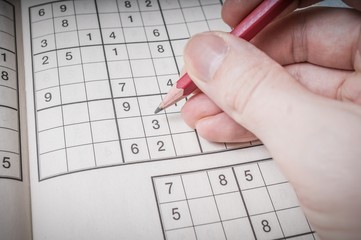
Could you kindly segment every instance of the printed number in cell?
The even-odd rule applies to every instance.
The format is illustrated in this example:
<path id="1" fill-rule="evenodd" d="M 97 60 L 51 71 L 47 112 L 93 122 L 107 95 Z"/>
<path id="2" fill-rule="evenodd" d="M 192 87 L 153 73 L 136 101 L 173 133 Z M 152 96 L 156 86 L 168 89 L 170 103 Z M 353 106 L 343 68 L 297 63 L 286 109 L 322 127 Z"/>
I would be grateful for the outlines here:
<path id="1" fill-rule="evenodd" d="M 115 97 L 119 97 L 134 96 L 135 94 L 134 85 L 132 79 L 113 79 L 111 81 L 113 96 Z"/>
<path id="2" fill-rule="evenodd" d="M 186 201 L 179 201 L 177 202 L 176 202 L 160 204 L 160 210 L 162 214 L 162 217 L 165 231 L 166 230 L 168 230 L 181 228 L 188 227 L 192 226 L 192 222 L 189 211 Z"/>
<path id="3" fill-rule="evenodd" d="M 154 43 L 149 43 L 150 48 L 152 56 L 153 57 L 155 58 L 160 57 L 170 57 L 172 56 L 172 52 L 170 46 L 168 42 L 158 42 Z"/>
<path id="4" fill-rule="evenodd" d="M 11 162 L 11 158 L 7 156 L 4 156 L 2 160 L 2 168 L 7 169 L 8 169 L 12 166 Z"/>
<path id="5" fill-rule="evenodd" d="M 32 22 L 34 22 L 43 20 L 48 19 L 53 17 L 51 5 L 49 4 L 50 5 L 45 5 L 40 7 L 32 8 L 31 9 L 31 14 Z"/>
<path id="6" fill-rule="evenodd" d="M 251 164 L 247 164 L 238 166 L 234 168 L 240 188 L 243 190 L 264 186 L 264 182 L 257 163 L 253 163 Z"/>
<path id="7" fill-rule="evenodd" d="M 132 12 L 130 13 L 121 13 L 120 16 L 121 22 L 123 27 L 136 27 L 143 26 L 142 18 L 141 17 L 140 13 Z"/>
<path id="8" fill-rule="evenodd" d="M 214 194 L 218 194 L 236 191 L 238 191 L 238 188 L 232 170 L 232 168 L 221 168 L 223 169 L 212 170 L 208 171 L 208 175 L 211 183 Z"/>
<path id="9" fill-rule="evenodd" d="M 60 98 L 60 94 L 59 87 L 52 87 L 54 88 L 49 88 L 44 90 L 38 91 L 36 94 L 37 98 L 36 96 L 37 109 L 39 110 L 50 107 L 58 105 L 61 103 Z"/>
<path id="10" fill-rule="evenodd" d="M 156 187 L 157 197 L 160 203 L 172 202 L 186 199 L 182 182 L 180 175 L 173 175 L 171 176 L 163 177 L 154 179 L 155 187 Z"/>
<path id="11" fill-rule="evenodd" d="M 123 140 L 122 143 L 124 154 L 125 161 L 128 162 L 140 161 L 149 160 L 149 156 L 148 151 L 146 140 L 143 138 L 137 138 L 139 139 L 135 139 Z"/>
<path id="12" fill-rule="evenodd" d="M 54 21 L 55 27 L 55 31 L 58 32 L 74 31 L 76 30 L 75 17 L 73 16 L 68 16 L 65 18 L 55 18 Z"/>
<path id="13" fill-rule="evenodd" d="M 88 45 L 101 44 L 101 38 L 100 31 L 98 30 L 84 30 L 78 32 L 79 37 L 79 41 L 82 46 Z"/>
<path id="14" fill-rule="evenodd" d="M 139 1 L 139 6 L 141 11 L 150 11 L 159 10 L 159 8 L 156 0 L 143 0 Z"/>
<path id="15" fill-rule="evenodd" d="M 276 216 L 274 212 L 270 212 L 272 213 L 260 214 L 262 215 L 251 216 L 251 220 L 252 224 L 254 227 L 255 232 L 258 239 L 277 239 L 285 237 L 283 236 L 281 228 L 279 224 Z"/>
<path id="16" fill-rule="evenodd" d="M 128 12 L 139 11 L 139 10 L 138 6 L 137 1 L 127 0 L 120 0 L 118 4 L 119 10 L 119 12 Z"/>
<path id="17" fill-rule="evenodd" d="M 36 55 L 34 58 L 34 64 L 35 72 L 42 71 L 48 69 L 55 68 L 57 65 L 56 57 L 56 53 L 54 52 L 47 52 L 47 53 Z"/>
<path id="18" fill-rule="evenodd" d="M 154 27 L 154 26 L 152 27 L 145 27 L 145 31 L 147 36 L 148 41 L 157 41 L 166 40 L 167 38 L 167 36 L 166 31 L 164 26 L 158 26 Z"/>
<path id="19" fill-rule="evenodd" d="M 124 37 L 123 33 L 121 29 L 102 29 L 102 33 L 103 39 L 105 44 L 116 43 L 124 43 Z"/>
<path id="20" fill-rule="evenodd" d="M 0 66 L 1 66 L 14 70 L 16 70 L 16 65 L 15 54 L 10 52 L 9 51 L 0 49 Z"/>
<path id="21" fill-rule="evenodd" d="M 62 17 L 75 14 L 74 13 L 74 10 L 73 3 L 69 1 L 70 2 L 63 2 L 53 3 L 53 7 L 54 17 Z"/>
<path id="22" fill-rule="evenodd" d="M 123 98 L 121 99 L 116 99 L 115 102 L 115 106 L 118 118 L 127 117 L 138 116 L 140 115 L 139 110 L 138 104 L 135 98 Z"/>
<path id="23" fill-rule="evenodd" d="M 167 136 L 155 137 L 148 138 L 148 142 L 150 154 L 152 159 L 171 157 L 175 156 L 175 153 L 171 137 L 168 134 Z"/>

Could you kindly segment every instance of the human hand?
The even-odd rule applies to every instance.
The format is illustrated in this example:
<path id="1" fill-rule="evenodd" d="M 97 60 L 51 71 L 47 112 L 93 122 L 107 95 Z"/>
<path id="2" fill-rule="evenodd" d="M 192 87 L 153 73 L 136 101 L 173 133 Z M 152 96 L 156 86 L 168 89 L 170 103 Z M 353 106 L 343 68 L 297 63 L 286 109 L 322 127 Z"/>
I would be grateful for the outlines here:
<path id="1" fill-rule="evenodd" d="M 361 239 L 361 189 L 358 185 L 361 181 L 360 173 L 361 167 L 361 73 L 361 14 L 357 10 L 328 8 L 311 8 L 292 13 L 268 26 L 250 43 L 226 33 L 206 33 L 195 36 L 189 42 L 185 50 L 185 69 L 202 92 L 189 99 L 181 111 L 186 122 L 197 130 L 200 135 L 212 141 L 230 142 L 249 141 L 258 138 L 264 143 L 272 156 L 295 189 L 304 211 L 314 228 L 322 239 Z M 224 19 L 233 27 L 238 21 L 237 16 L 244 17 L 258 2 L 226 0 L 223 10 Z M 361 2 L 348 0 L 348 4 L 361 11 Z M 299 1 L 302 5 L 313 1 Z"/>

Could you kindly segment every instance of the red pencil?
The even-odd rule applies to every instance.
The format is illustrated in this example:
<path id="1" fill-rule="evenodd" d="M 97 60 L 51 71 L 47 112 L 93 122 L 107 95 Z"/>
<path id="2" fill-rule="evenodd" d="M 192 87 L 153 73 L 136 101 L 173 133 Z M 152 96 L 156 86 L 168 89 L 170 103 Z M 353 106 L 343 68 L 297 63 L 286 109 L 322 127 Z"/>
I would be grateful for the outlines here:
<path id="1" fill-rule="evenodd" d="M 250 14 L 239 23 L 237 27 L 233 29 L 230 33 L 234 35 L 249 41 L 269 23 L 285 9 L 289 4 L 293 2 L 292 0 L 265 0 L 257 6 Z M 161 111 L 177 102 L 186 97 L 198 88 L 197 87 L 187 74 L 184 74 L 170 90 L 161 103 L 155 111 L 155 114 Z"/>

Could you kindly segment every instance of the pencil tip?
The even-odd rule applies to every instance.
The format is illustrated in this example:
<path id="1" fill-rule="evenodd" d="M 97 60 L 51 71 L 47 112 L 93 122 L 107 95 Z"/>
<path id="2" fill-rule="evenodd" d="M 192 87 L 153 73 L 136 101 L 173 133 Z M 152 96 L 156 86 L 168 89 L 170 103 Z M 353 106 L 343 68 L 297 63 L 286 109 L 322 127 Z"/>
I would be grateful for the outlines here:
<path id="1" fill-rule="evenodd" d="M 157 108 L 154 113 L 155 114 L 156 114 L 163 110 L 163 108 L 157 107 Z"/>

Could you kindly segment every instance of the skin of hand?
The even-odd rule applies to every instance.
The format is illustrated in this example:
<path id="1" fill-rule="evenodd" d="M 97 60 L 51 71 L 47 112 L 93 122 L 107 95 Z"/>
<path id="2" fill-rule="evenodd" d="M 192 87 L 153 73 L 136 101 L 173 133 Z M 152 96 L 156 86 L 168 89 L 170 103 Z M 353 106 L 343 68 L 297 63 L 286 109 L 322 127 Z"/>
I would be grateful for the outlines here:
<path id="1" fill-rule="evenodd" d="M 196 128 L 199 134 L 209 140 L 219 142 L 239 142 L 260 139 L 266 147 L 295 190 L 305 214 L 321 239 L 360 239 L 361 233 L 361 144 L 361 1 L 344 1 L 354 9 L 320 8 L 311 7 L 290 13 L 298 6 L 306 6 L 316 1 L 298 1 L 253 39 L 250 43 L 226 33 L 216 32 L 205 33 L 194 36 L 186 46 L 184 54 L 186 71 L 201 90 L 189 99 L 182 109 L 182 116 L 191 127 Z M 223 19 L 231 26 L 235 26 L 246 14 L 260 2 L 247 0 L 227 0 L 222 10 Z"/>

